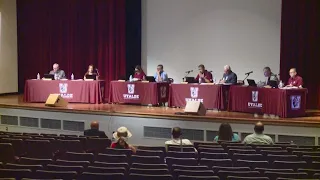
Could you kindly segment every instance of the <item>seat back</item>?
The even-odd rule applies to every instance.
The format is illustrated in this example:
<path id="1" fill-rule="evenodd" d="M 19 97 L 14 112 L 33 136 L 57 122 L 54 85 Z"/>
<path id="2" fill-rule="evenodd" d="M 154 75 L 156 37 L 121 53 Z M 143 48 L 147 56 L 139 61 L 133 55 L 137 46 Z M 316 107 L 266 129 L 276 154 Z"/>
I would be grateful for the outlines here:
<path id="1" fill-rule="evenodd" d="M 13 162 L 14 162 L 15 159 L 14 156 L 15 155 L 14 150 L 12 144 L 8 143 L 0 143 L 0 162 L 8 163 Z"/>
<path id="2" fill-rule="evenodd" d="M 91 153 L 82 153 L 70 152 L 66 152 L 60 159 L 64 160 L 75 161 L 86 161 L 93 162 L 94 160 L 94 155 Z"/>
<path id="3" fill-rule="evenodd" d="M 46 140 L 30 140 L 28 139 L 24 141 L 25 143 L 25 145 L 27 157 L 36 158 L 43 158 L 50 159 L 53 157 L 53 153 L 50 141 Z"/>
<path id="4" fill-rule="evenodd" d="M 202 165 L 193 166 L 177 165 L 173 164 L 175 165 L 172 165 L 172 170 L 178 169 L 181 170 L 208 170 L 210 169 L 206 166 L 200 166 Z"/>
<path id="5" fill-rule="evenodd" d="M 138 174 L 132 173 L 130 174 L 129 175 L 129 180 L 152 180 L 150 179 L 155 180 L 173 180 L 172 176 L 170 175 L 150 175 Z"/>
<path id="6" fill-rule="evenodd" d="M 159 156 L 144 156 L 132 155 L 131 159 L 131 163 L 136 163 L 151 164 L 162 164 L 165 162 L 161 161 L 161 160 Z"/>
<path id="7" fill-rule="evenodd" d="M 32 174 L 31 170 L 27 169 L 0 169 L 0 178 L 13 178 L 17 179 L 28 178 L 32 178 L 33 174 Z"/>
<path id="8" fill-rule="evenodd" d="M 116 180 L 125 180 L 125 175 L 121 173 L 95 173 L 85 172 L 81 174 L 78 178 L 78 180 L 105 180 L 109 179 Z"/>
<path id="9" fill-rule="evenodd" d="M 7 163 L 5 166 L 6 169 L 29 169 L 33 172 L 37 171 L 35 170 L 39 170 L 43 169 L 43 166 L 41 165 L 29 165 L 17 164 Z"/>
<path id="10" fill-rule="evenodd" d="M 139 174 L 154 175 L 169 175 L 169 173 L 168 169 L 144 169 L 132 168 L 129 170 L 129 174 Z"/>
<path id="11" fill-rule="evenodd" d="M 127 170 L 125 168 L 121 167 L 100 167 L 88 166 L 88 168 L 86 168 L 86 172 L 97 173 L 119 173 L 126 174 Z"/>
<path id="12" fill-rule="evenodd" d="M 185 170 L 175 169 L 173 172 L 173 176 L 175 179 L 182 175 L 187 176 L 214 176 L 214 172 L 211 170 Z"/>
<path id="13" fill-rule="evenodd" d="M 102 153 L 103 153 L 103 152 L 106 148 L 110 147 L 111 143 L 111 140 L 107 138 L 95 138 L 87 137 L 86 144 L 86 148 L 85 148 L 87 152 Z"/>
<path id="14" fill-rule="evenodd" d="M 130 166 L 133 168 L 140 169 L 168 169 L 168 168 L 167 164 L 144 164 L 138 163 L 134 163 Z"/>
<path id="15" fill-rule="evenodd" d="M 195 152 L 180 152 L 172 151 L 168 151 L 167 153 L 167 157 L 182 158 L 197 158 L 197 153 Z"/>
<path id="16" fill-rule="evenodd" d="M 198 150 L 201 154 L 201 152 L 210 153 L 227 153 L 227 151 L 222 148 L 209 148 L 199 147 Z"/>
<path id="17" fill-rule="evenodd" d="M 89 166 L 90 162 L 88 161 L 73 161 L 61 160 L 59 159 L 54 162 L 55 165 L 70 166 L 81 166 L 85 168 Z"/>
<path id="18" fill-rule="evenodd" d="M 20 156 L 25 154 L 26 153 L 25 149 L 24 142 L 22 139 L 18 139 L 6 138 L 2 138 L 1 140 L 0 138 L 0 143 L 10 143 L 12 146 L 14 150 L 15 156 Z"/>
<path id="19" fill-rule="evenodd" d="M 99 153 L 97 156 L 96 161 L 102 162 L 115 163 L 127 163 L 128 161 L 128 157 L 125 155 L 121 155 L 107 154 L 103 154 Z"/>
<path id="20" fill-rule="evenodd" d="M 269 180 L 269 178 L 267 177 L 245 177 L 233 176 L 229 176 L 228 175 L 227 180 Z"/>
<path id="21" fill-rule="evenodd" d="M 214 166 L 231 167 L 233 164 L 231 159 L 208 159 L 202 158 L 200 161 L 200 165 L 204 165 L 210 167 L 208 168 L 212 168 Z"/>
<path id="22" fill-rule="evenodd" d="M 108 163 L 96 161 L 92 163 L 91 166 L 98 167 L 114 167 L 125 168 L 127 171 L 129 168 L 129 167 L 128 163 Z"/>
<path id="23" fill-rule="evenodd" d="M 292 173 L 276 172 L 270 172 L 268 171 L 263 174 L 268 177 L 271 180 L 276 180 L 278 178 L 287 178 L 300 179 L 304 179 L 308 178 L 308 174 L 306 173 L 295 173 L 297 172 Z"/>
<path id="24" fill-rule="evenodd" d="M 180 175 L 178 178 L 178 180 L 220 180 L 220 178 L 216 176 L 190 176 Z"/>
<path id="25" fill-rule="evenodd" d="M 297 169 L 302 167 L 306 167 L 307 163 L 304 161 L 274 161 L 273 166 L 274 169 L 292 169 L 297 170 Z"/>
<path id="26" fill-rule="evenodd" d="M 181 146 L 173 145 L 168 145 L 168 151 L 183 152 L 195 152 L 195 148 L 193 146 L 185 145 Z"/>
<path id="27" fill-rule="evenodd" d="M 228 176 L 233 176 L 248 177 L 260 177 L 260 173 L 257 171 L 231 171 L 219 170 L 217 174 L 220 178 L 221 179 L 227 179 Z"/>
<path id="28" fill-rule="evenodd" d="M 156 151 L 152 150 L 137 150 L 136 153 L 136 155 L 143 156 L 156 156 L 160 157 L 161 161 L 162 160 L 164 159 L 164 152 L 159 150 Z"/>
<path id="29" fill-rule="evenodd" d="M 126 155 L 127 157 L 131 157 L 132 153 L 132 150 L 128 149 L 120 149 L 106 148 L 105 150 L 104 148 L 103 154 L 118 155 Z"/>
<path id="30" fill-rule="evenodd" d="M 156 151 L 160 150 L 161 151 L 166 152 L 166 148 L 163 146 L 138 146 L 138 150 L 149 150 Z"/>
<path id="31" fill-rule="evenodd" d="M 36 178 L 41 179 L 58 179 L 71 180 L 75 178 L 76 178 L 77 172 L 73 171 L 51 171 L 41 170 L 37 170 L 35 176 Z"/>
<path id="32" fill-rule="evenodd" d="M 82 172 L 83 172 L 84 168 L 83 166 L 66 166 L 62 165 L 48 164 L 46 169 L 50 171 L 74 171 L 78 173 L 78 174 Z"/>
<path id="33" fill-rule="evenodd" d="M 46 165 L 51 163 L 53 162 L 52 159 L 43 159 L 33 158 L 21 157 L 19 162 L 21 163 L 19 164 L 32 165 L 41 165 L 45 167 Z"/>
<path id="34" fill-rule="evenodd" d="M 167 157 L 166 160 L 166 162 L 170 169 L 172 166 L 172 165 L 176 164 L 177 165 L 195 166 L 199 164 L 198 163 L 196 159 L 192 158 L 175 158 Z"/>
<path id="35" fill-rule="evenodd" d="M 70 140 L 60 139 L 59 142 L 59 148 L 61 152 L 77 152 L 81 153 L 84 152 L 84 147 L 83 143 L 80 142 L 80 140 Z"/>
<path id="36" fill-rule="evenodd" d="M 256 168 L 268 168 L 269 166 L 269 162 L 267 161 L 258 161 L 242 160 L 238 160 L 235 162 L 235 166 L 242 167 L 250 167 L 253 171 Z"/>

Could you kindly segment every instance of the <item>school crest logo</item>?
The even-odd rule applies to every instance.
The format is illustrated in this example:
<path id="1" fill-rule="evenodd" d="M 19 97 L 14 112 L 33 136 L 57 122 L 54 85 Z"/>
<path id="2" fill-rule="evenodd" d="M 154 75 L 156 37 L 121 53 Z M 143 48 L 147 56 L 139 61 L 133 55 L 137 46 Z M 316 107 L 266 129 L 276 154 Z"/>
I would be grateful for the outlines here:
<path id="1" fill-rule="evenodd" d="M 301 103 L 301 96 L 296 95 L 292 95 L 290 98 L 291 102 L 291 109 L 296 110 L 300 109 Z"/>
<path id="2" fill-rule="evenodd" d="M 63 93 L 67 93 L 68 84 L 66 83 L 59 83 L 59 87 L 60 93 L 65 94 Z"/>
<path id="3" fill-rule="evenodd" d="M 167 94 L 167 87 L 165 86 L 161 86 L 160 88 L 160 92 L 161 98 L 166 98 Z"/>
<path id="4" fill-rule="evenodd" d="M 128 84 L 127 86 L 128 90 L 128 94 L 134 94 L 135 89 L 135 85 L 133 84 Z"/>
<path id="5" fill-rule="evenodd" d="M 258 91 L 252 91 L 252 101 L 254 102 L 258 102 Z"/>
<path id="6" fill-rule="evenodd" d="M 199 88 L 197 87 L 190 87 L 191 98 L 197 98 L 198 96 L 198 92 Z"/>

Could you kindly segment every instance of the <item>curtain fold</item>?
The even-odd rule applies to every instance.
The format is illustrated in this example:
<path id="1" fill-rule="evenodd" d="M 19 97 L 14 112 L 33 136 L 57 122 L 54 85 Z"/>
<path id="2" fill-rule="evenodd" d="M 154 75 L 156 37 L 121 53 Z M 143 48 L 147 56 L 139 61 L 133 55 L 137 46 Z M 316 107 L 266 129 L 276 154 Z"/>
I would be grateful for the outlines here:
<path id="1" fill-rule="evenodd" d="M 289 69 L 293 67 L 297 68 L 298 74 L 303 77 L 304 83 L 304 87 L 308 88 L 307 103 L 307 108 L 317 109 L 320 108 L 320 75 L 319 71 L 320 63 L 320 38 L 319 34 L 320 20 L 320 0 L 282 0 L 281 44 L 280 63 L 280 72 L 281 80 L 287 82 L 289 75 Z"/>
<path id="2" fill-rule="evenodd" d="M 18 36 L 18 42 L 19 92 L 23 91 L 25 79 L 36 78 L 37 73 L 43 74 L 49 72 L 52 68 L 53 63 L 60 63 L 60 69 L 64 69 L 69 80 L 72 73 L 78 78 L 83 78 L 89 64 L 95 65 L 99 70 L 102 77 L 106 82 L 106 87 L 108 87 L 110 81 L 125 75 L 126 69 L 126 33 L 125 35 L 126 13 L 125 0 L 17 0 Z M 105 97 L 107 98 L 109 88 L 106 88 Z"/>

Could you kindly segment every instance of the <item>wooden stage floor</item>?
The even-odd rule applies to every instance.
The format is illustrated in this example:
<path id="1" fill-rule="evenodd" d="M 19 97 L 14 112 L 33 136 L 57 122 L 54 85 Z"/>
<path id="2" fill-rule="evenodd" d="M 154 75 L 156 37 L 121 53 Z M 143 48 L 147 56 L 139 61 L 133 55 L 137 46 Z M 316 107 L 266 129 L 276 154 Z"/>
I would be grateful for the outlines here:
<path id="1" fill-rule="evenodd" d="M 305 117 L 291 118 L 277 118 L 265 117 L 262 115 L 254 116 L 254 114 L 223 111 L 211 111 L 209 110 L 205 116 L 181 115 L 174 114 L 177 112 L 183 112 L 183 109 L 178 108 L 158 107 L 153 107 L 133 105 L 107 104 L 83 104 L 71 103 L 67 105 L 69 106 L 63 108 L 59 107 L 47 107 L 42 103 L 27 103 L 23 102 L 23 95 L 0 95 L 0 108 L 23 109 L 29 110 L 46 111 L 63 112 L 72 113 L 95 114 L 104 115 L 123 116 L 127 116 L 153 118 L 158 118 L 180 120 L 203 121 L 222 122 L 226 121 L 230 123 L 250 123 L 252 124 L 258 121 L 262 121 L 266 124 L 283 125 L 295 126 L 320 127 L 320 110 L 307 110 L 307 113 Z"/>

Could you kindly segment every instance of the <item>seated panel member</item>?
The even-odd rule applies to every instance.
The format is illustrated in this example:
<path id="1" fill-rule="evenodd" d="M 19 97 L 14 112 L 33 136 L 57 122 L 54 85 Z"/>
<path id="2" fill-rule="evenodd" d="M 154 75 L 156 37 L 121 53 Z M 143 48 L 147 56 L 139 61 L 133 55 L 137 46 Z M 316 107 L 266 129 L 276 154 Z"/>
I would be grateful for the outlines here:
<path id="1" fill-rule="evenodd" d="M 96 80 L 98 80 L 98 76 L 99 78 L 98 73 L 97 71 L 91 63 L 88 67 L 88 69 L 84 76 L 84 80 L 86 80 L 86 76 L 89 75 L 96 75 Z"/>
<path id="2" fill-rule="evenodd" d="M 65 73 L 64 71 L 59 69 L 59 64 L 55 63 L 54 65 L 53 63 L 53 70 L 50 71 L 49 74 L 53 74 L 55 77 L 55 79 L 64 79 L 66 78 Z"/>
<path id="3" fill-rule="evenodd" d="M 222 80 L 220 80 L 220 83 L 224 83 L 237 84 L 237 75 L 233 72 L 232 71 L 230 66 L 229 65 L 225 65 L 224 68 L 224 72 Z"/>
<path id="4" fill-rule="evenodd" d="M 273 73 L 272 72 L 270 68 L 271 67 L 266 67 L 263 69 L 265 78 L 266 78 L 264 83 L 262 84 L 266 86 L 269 85 L 270 85 L 270 81 L 277 81 L 277 82 L 279 81 L 277 75 Z"/>
<path id="5" fill-rule="evenodd" d="M 197 83 L 198 81 L 199 83 L 199 78 L 201 83 L 211 83 L 213 81 L 213 77 L 211 73 L 204 68 L 206 67 L 202 64 L 201 63 L 198 67 L 199 73 L 196 77 L 195 79 Z"/>
<path id="6" fill-rule="evenodd" d="M 135 68 L 135 70 L 133 78 L 134 78 L 140 81 L 141 80 L 145 80 L 146 78 L 146 76 L 144 72 L 141 67 L 142 66 L 137 65 Z"/>
<path id="7" fill-rule="evenodd" d="M 168 77 L 167 73 L 163 71 L 163 65 L 161 64 L 160 63 L 157 67 L 157 71 L 154 76 L 156 82 L 166 82 L 168 81 Z"/>
<path id="8" fill-rule="evenodd" d="M 289 72 L 290 77 L 288 81 L 287 87 L 302 87 L 303 85 L 303 81 L 302 77 L 301 77 L 298 75 L 297 74 L 296 68 L 291 68 Z"/>

